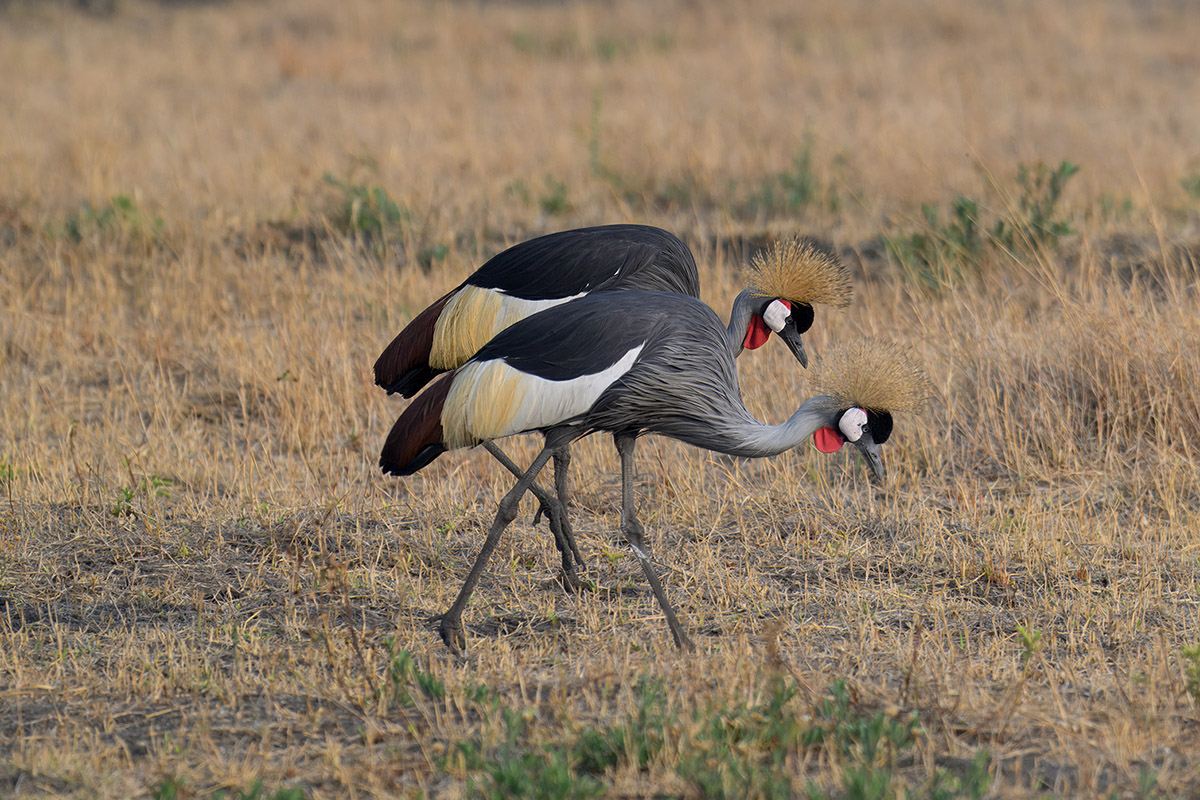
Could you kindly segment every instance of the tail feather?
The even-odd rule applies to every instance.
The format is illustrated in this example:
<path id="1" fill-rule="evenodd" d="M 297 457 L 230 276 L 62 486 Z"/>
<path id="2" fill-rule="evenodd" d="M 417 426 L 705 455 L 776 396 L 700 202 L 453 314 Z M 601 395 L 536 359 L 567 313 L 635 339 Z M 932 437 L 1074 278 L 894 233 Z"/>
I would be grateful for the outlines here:
<path id="1" fill-rule="evenodd" d="M 418 365 L 405 372 L 393 383 L 389 385 L 380 384 L 390 394 L 398 393 L 405 398 L 410 398 L 431 381 L 443 372 L 425 365 Z"/>
<path id="2" fill-rule="evenodd" d="M 383 473 L 402 476 L 411 475 L 430 463 L 446 450 L 443 440 L 441 417 L 446 398 L 454 378 L 453 374 L 442 378 L 419 397 L 396 420 L 383 446 L 379 463 Z"/>
<path id="3" fill-rule="evenodd" d="M 417 315 L 387 346 L 374 364 L 375 382 L 390 393 L 398 392 L 404 397 L 411 397 L 441 372 L 430 367 L 429 362 L 435 326 L 446 304 L 458 289 L 448 293 Z"/>

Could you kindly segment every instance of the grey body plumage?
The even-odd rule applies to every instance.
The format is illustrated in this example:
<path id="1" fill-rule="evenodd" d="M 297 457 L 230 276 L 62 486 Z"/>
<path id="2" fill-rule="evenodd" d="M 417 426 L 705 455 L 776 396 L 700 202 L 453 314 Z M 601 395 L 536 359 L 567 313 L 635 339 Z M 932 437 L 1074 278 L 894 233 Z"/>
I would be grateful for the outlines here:
<path id="1" fill-rule="evenodd" d="M 629 291 L 590 295 L 526 318 L 498 334 L 459 371 L 464 375 L 479 376 L 483 366 L 501 361 L 517 375 L 569 384 L 574 379 L 590 393 L 584 410 L 512 432 L 543 432 L 547 445 L 504 500 L 476 565 L 451 609 L 443 617 L 440 628 L 444 641 L 456 651 L 464 644 L 460 616 L 482 568 L 505 526 L 515 513 L 516 503 L 552 454 L 563 451 L 573 441 L 594 432 L 612 432 L 622 457 L 623 491 L 621 530 L 639 558 L 680 647 L 690 645 L 646 560 L 647 544 L 634 509 L 631 474 L 634 441 L 643 433 L 657 433 L 703 448 L 737 456 L 764 457 L 796 447 L 822 428 L 839 427 L 848 403 L 830 394 L 808 399 L 787 421 L 779 425 L 766 425 L 750 416 L 741 399 L 730 326 L 723 325 L 709 306 L 694 298 L 677 294 Z M 877 476 L 882 478 L 882 465 L 869 426 L 863 425 L 854 441 Z M 633 361 L 603 387 L 585 380 L 609 370 L 636 351 Z M 559 506 L 553 510 L 565 518 L 566 490 L 560 487 Z M 381 462 L 388 469 L 387 448 Z M 443 380 L 455 381 L 458 372 Z"/>

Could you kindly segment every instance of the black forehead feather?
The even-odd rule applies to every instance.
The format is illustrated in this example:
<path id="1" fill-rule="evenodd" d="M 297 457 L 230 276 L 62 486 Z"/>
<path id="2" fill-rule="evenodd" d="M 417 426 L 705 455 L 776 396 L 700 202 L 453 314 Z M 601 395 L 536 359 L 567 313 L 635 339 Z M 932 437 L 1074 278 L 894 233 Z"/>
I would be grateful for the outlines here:
<path id="1" fill-rule="evenodd" d="M 875 411 L 870 409 L 866 409 L 867 419 L 869 428 L 872 438 L 876 444 L 883 444 L 890 437 L 893 427 L 893 419 L 891 414 L 885 411 Z"/>
<path id="2" fill-rule="evenodd" d="M 794 325 L 798 333 L 804 333 L 810 328 L 814 320 L 814 314 L 812 306 L 806 303 L 792 303 L 791 317 Z"/>
<path id="3" fill-rule="evenodd" d="M 795 328 L 798 333 L 805 333 L 811 326 L 814 319 L 813 307 L 809 304 L 789 301 L 790 309 L 789 315 Z M 777 298 L 766 299 L 758 311 L 759 316 L 765 315 L 766 310 Z"/>

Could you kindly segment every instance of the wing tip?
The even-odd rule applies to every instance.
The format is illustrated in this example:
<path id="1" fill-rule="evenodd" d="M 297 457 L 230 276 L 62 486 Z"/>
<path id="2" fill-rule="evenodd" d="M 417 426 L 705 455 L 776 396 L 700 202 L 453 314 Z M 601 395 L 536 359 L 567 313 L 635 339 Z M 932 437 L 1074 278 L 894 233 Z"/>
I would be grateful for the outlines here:
<path id="1" fill-rule="evenodd" d="M 447 450 L 441 443 L 427 445 L 417 452 L 416 456 L 403 465 L 398 465 L 389 461 L 385 456 L 381 455 L 379 463 L 382 474 L 404 477 L 414 474 L 429 464 Z"/>

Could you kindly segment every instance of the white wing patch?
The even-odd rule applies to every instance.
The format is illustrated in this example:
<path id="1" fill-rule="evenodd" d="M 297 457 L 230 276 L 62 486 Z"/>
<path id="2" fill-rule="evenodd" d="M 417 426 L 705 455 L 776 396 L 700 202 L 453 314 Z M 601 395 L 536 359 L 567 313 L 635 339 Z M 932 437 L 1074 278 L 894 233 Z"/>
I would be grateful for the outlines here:
<path id="1" fill-rule="evenodd" d="M 497 334 L 518 321 L 550 308 L 583 296 L 586 292 L 562 298 L 543 300 L 530 300 L 510 296 L 499 290 L 467 285 L 446 304 L 435 325 L 430 355 L 430 366 L 439 369 L 452 369 L 464 363 Z"/>
<path id="2" fill-rule="evenodd" d="M 468 446 L 514 434 L 551 427 L 586 412 L 609 386 L 630 370 L 645 345 L 637 345 L 606 370 L 561 381 L 550 380 L 516 370 L 501 359 L 470 363 L 458 372 L 450 389 L 442 413 L 443 440 L 448 448 Z"/>
<path id="3" fill-rule="evenodd" d="M 530 314 L 583 297 L 587 292 L 582 292 L 562 298 L 535 300 L 520 298 L 508 294 L 501 289 L 494 290 L 505 297 L 508 302 L 512 302 L 524 304 L 535 307 Z"/>

